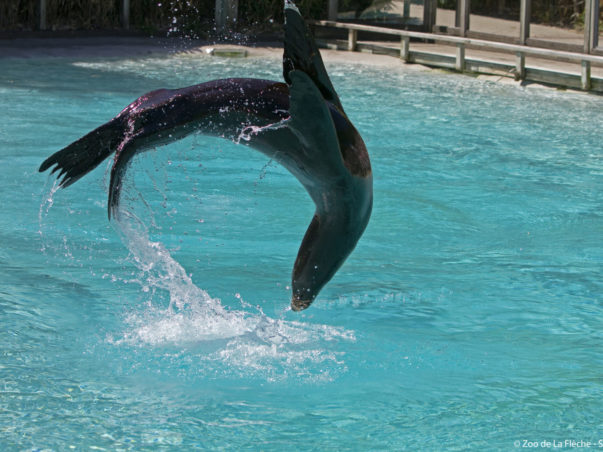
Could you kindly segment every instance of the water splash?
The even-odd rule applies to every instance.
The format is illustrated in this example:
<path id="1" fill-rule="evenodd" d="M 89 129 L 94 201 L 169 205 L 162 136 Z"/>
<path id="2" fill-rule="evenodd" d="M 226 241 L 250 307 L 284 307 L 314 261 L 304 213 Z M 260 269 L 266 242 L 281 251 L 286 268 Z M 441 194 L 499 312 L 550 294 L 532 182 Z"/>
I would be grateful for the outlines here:
<path id="1" fill-rule="evenodd" d="M 271 130 L 286 127 L 286 120 L 284 120 L 263 126 L 249 125 L 243 128 L 237 137 L 233 140 L 236 144 L 240 144 L 242 140 L 248 142 L 255 136 L 266 130 Z"/>
<path id="2" fill-rule="evenodd" d="M 185 40 L 192 40 L 199 39 L 198 28 L 199 30 L 198 20 L 202 15 L 194 2 L 188 0 L 184 1 L 172 1 L 169 2 L 169 8 L 168 19 L 170 23 L 167 34 L 168 37 L 179 37 Z M 160 8 L 163 6 L 161 2 L 156 5 Z"/>
<path id="3" fill-rule="evenodd" d="M 45 218 L 48 214 L 50 210 L 54 203 L 54 197 L 55 193 L 59 190 L 60 186 L 59 182 L 53 175 L 49 175 L 45 186 L 43 191 L 42 200 L 41 199 L 38 215 L 38 224 L 39 226 L 38 233 L 41 237 L 43 234 L 43 222 Z M 54 180 L 49 188 L 49 183 L 53 178 Z"/>
<path id="4" fill-rule="evenodd" d="M 268 317 L 259 307 L 251 306 L 237 293 L 241 308 L 228 308 L 195 284 L 185 270 L 172 256 L 162 243 L 150 240 L 148 229 L 140 218 L 124 210 L 116 227 L 131 254 L 131 259 L 141 273 L 131 283 L 141 284 L 143 292 L 150 294 L 145 304 L 125 316 L 124 329 L 118 336 L 109 338 L 109 342 L 119 346 L 195 348 L 198 365 L 207 372 L 215 372 L 216 365 L 222 368 L 221 374 L 254 374 L 263 376 L 270 380 L 278 380 L 290 376 L 329 379 L 346 370 L 342 352 L 334 351 L 337 342 L 355 342 L 355 332 L 338 327 Z M 153 297 L 159 292 L 168 293 L 169 305 L 153 302 Z M 286 308 L 280 313 L 283 317 L 291 308 Z"/>

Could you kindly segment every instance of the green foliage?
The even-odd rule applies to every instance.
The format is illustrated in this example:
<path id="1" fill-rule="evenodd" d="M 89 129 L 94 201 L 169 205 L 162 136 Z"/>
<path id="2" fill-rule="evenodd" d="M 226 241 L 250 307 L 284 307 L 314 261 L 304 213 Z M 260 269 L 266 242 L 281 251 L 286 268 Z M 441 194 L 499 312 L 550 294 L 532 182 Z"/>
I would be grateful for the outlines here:
<path id="1" fill-rule="evenodd" d="M 239 0 L 239 22 L 240 22 L 246 25 L 253 25 L 262 28 L 271 27 L 273 24 L 282 22 L 283 18 L 282 6 L 283 2 L 280 0 L 265 0 L 261 1 L 253 0 Z"/>
<path id="2" fill-rule="evenodd" d="M 275 24 L 282 24 L 283 20 L 283 0 L 239 0 L 239 22 L 245 25 L 250 25 L 261 28 L 271 27 Z M 327 2 L 324 0 L 296 0 L 296 4 L 304 16 L 304 17 L 313 19 L 324 18 L 326 15 Z"/>
<path id="3" fill-rule="evenodd" d="M 119 24 L 119 0 L 46 0 L 47 25 L 52 29 L 101 29 L 113 28 Z M 5 0 L 0 3 L 0 29 L 9 30 L 28 30 L 33 29 L 37 26 L 39 1 L 35 0 Z"/>
<path id="4" fill-rule="evenodd" d="M 165 30 L 171 27 L 174 16 L 184 29 L 198 28 L 199 23 L 213 21 L 213 15 L 215 0 L 130 0 L 130 22 L 132 27 L 145 30 Z M 72 29 L 113 29 L 120 28 L 121 0 L 47 0 L 46 13 L 48 28 L 56 30 Z M 27 30 L 35 29 L 37 24 L 37 16 L 38 0 L 1 0 L 0 5 L 0 29 L 7 30 Z"/>
<path id="5" fill-rule="evenodd" d="M 172 34 L 196 35 L 202 30 L 208 30 L 213 26 L 215 0 L 130 0 L 130 21 L 132 28 L 148 31 L 172 30 Z M 47 0 L 47 24 L 50 29 L 120 29 L 120 10 L 121 0 Z M 532 0 L 532 21 L 557 25 L 568 25 L 582 26 L 584 15 L 584 0 Z M 283 0 L 239 0 L 239 22 L 243 27 L 262 28 L 280 28 L 283 20 Z M 37 24 L 37 7 L 40 0 L 0 0 L 0 30 L 28 30 L 35 29 Z M 471 13 L 518 19 L 520 0 L 471 0 Z M 296 3 L 305 18 L 317 19 L 326 17 L 328 4 L 327 0 L 297 0 Z M 356 16 L 374 2 L 388 0 L 339 0 L 339 12 L 355 11 Z M 455 9 L 457 0 L 438 0 L 438 7 Z M 176 25 L 172 22 L 176 17 Z"/>
<path id="6" fill-rule="evenodd" d="M 357 18 L 360 14 L 360 13 L 370 6 L 374 2 L 371 0 L 339 0 L 338 8 L 340 12 L 354 11 Z"/>
<path id="7" fill-rule="evenodd" d="M 119 24 L 119 18 L 120 14 L 119 5 L 119 0 L 47 0 L 47 23 L 54 29 L 105 29 L 116 28 Z"/>
<path id="8" fill-rule="evenodd" d="M 585 14 L 584 11 L 581 13 L 576 15 L 574 19 L 574 26 L 578 29 L 583 29 L 584 27 Z M 599 27 L 600 34 L 603 30 L 603 9 L 600 14 Z"/>
<path id="9" fill-rule="evenodd" d="M 19 30 L 28 29 L 36 22 L 35 7 L 35 0 L 13 0 L 11 1 L 0 1 L 0 30 Z"/>
<path id="10" fill-rule="evenodd" d="M 457 6 L 457 0 L 438 0 L 438 8 L 449 9 L 455 10 Z"/>

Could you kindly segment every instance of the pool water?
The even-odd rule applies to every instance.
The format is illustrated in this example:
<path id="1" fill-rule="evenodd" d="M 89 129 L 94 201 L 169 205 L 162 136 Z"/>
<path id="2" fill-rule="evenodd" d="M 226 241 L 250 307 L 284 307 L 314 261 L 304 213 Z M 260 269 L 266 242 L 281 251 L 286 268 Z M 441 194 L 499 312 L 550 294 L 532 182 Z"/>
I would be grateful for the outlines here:
<path id="1" fill-rule="evenodd" d="M 451 74 L 345 64 L 326 65 L 347 112 L 363 136 L 372 158 L 375 198 L 372 220 L 353 254 L 309 309 L 299 314 L 289 310 L 291 268 L 313 211 L 313 204 L 301 186 L 288 172 L 250 148 L 215 138 L 194 136 L 139 156 L 128 173 L 122 221 L 107 221 L 107 167 L 105 163 L 67 190 L 55 190 L 53 178 L 36 171 L 43 159 L 106 121 L 141 94 L 162 87 L 174 88 L 231 76 L 281 79 L 280 60 L 227 60 L 192 54 L 132 59 L 0 59 L 0 164 L 2 209 L 0 213 L 0 450 L 189 450 L 193 449 L 272 450 L 509 450 L 544 441 L 584 440 L 602 446 L 603 304 L 603 98 L 595 96 L 509 86 Z"/>

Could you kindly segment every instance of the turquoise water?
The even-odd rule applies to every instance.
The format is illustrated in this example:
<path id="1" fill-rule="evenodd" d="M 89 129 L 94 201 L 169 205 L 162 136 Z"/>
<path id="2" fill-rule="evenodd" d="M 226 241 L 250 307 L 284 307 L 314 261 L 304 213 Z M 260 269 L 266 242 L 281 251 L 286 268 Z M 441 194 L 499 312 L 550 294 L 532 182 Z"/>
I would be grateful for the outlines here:
<path id="1" fill-rule="evenodd" d="M 342 64 L 327 65 L 346 110 L 368 144 L 374 172 L 375 204 L 372 219 L 358 247 L 310 309 L 299 314 L 288 311 L 290 274 L 297 250 L 314 209 L 311 200 L 293 176 L 255 151 L 220 139 L 195 136 L 140 156 L 129 174 L 124 208 L 128 218 L 119 224 L 106 221 L 107 168 L 105 164 L 67 190 L 54 191 L 52 179 L 36 170 L 44 158 L 115 115 L 138 95 L 160 87 L 173 88 L 234 75 L 281 79 L 280 60 L 222 60 L 194 55 L 137 59 L 0 59 L 0 164 L 2 210 L 0 214 L 0 445 L 2 450 L 189 450 L 193 449 L 274 450 L 512 450 L 536 441 L 602 440 L 603 219 L 602 97 L 507 86 L 461 76 Z"/>

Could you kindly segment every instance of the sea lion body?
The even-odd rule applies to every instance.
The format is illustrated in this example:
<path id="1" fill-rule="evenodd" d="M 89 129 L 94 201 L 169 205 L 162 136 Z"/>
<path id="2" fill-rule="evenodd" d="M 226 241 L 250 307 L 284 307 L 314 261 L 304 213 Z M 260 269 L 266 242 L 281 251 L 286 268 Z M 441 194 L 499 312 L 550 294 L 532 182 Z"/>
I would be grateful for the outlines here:
<path id="1" fill-rule="evenodd" d="M 297 9 L 286 0 L 284 72 L 286 83 L 267 80 L 245 78 L 216 80 L 180 89 L 161 89 L 145 94 L 126 107 L 114 118 L 50 157 L 41 165 L 40 172 L 56 165 L 52 172 L 59 170 L 60 186 L 67 187 L 89 172 L 109 156 L 115 153 L 110 182 L 108 206 L 109 217 L 119 215 L 119 205 L 122 182 L 133 156 L 140 152 L 172 142 L 192 133 L 199 133 L 222 137 L 250 146 L 282 164 L 300 181 L 316 205 L 316 211 L 300 247 L 292 275 L 292 308 L 297 311 L 307 308 L 353 250 L 369 221 L 373 202 L 372 175 L 369 157 L 363 140 L 345 113 L 329 79 L 317 49 Z"/>

